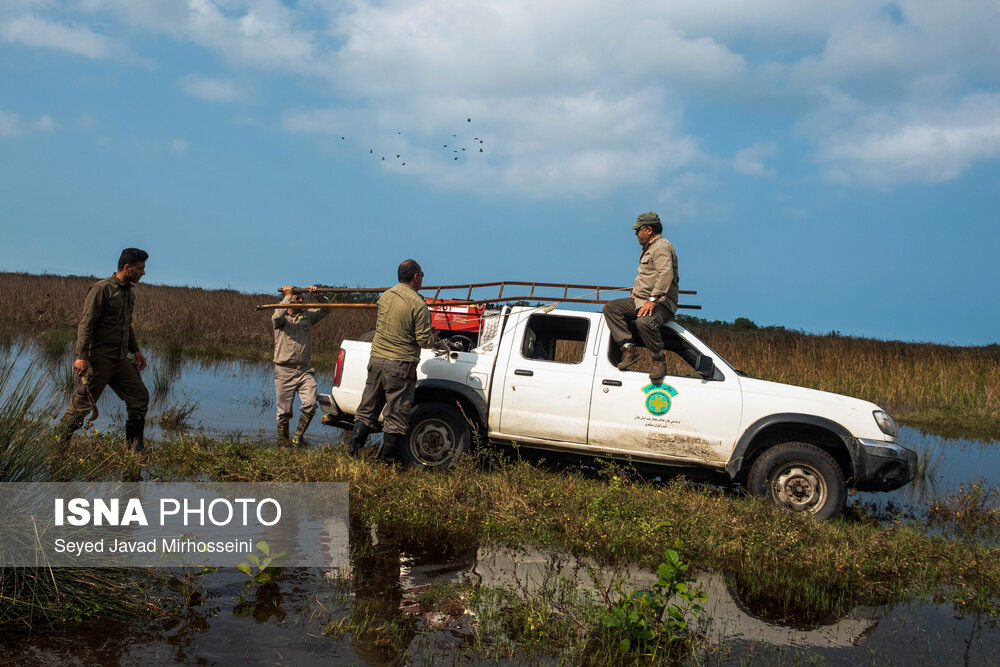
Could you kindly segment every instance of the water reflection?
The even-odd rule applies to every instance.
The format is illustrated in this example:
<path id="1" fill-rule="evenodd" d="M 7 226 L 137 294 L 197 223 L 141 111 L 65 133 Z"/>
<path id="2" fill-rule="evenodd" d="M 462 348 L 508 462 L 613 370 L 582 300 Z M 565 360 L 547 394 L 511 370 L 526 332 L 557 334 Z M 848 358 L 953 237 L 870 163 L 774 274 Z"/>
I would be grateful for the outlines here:
<path id="1" fill-rule="evenodd" d="M 251 662 L 310 664 L 319 661 L 353 665 L 460 664 L 477 661 L 471 650 L 481 619 L 469 612 L 467 596 L 455 595 L 436 599 L 432 611 L 418 601 L 430 586 L 502 588 L 518 596 L 545 595 L 557 579 L 599 601 L 598 590 L 621 578 L 624 590 L 648 590 L 657 576 L 644 566 L 609 567 L 559 551 L 469 544 L 444 555 L 396 539 L 393 535 L 355 520 L 349 526 L 351 567 L 336 571 L 296 568 L 283 571 L 274 582 L 241 599 L 247 580 L 242 573 L 226 568 L 204 577 L 205 605 L 180 610 L 169 620 L 71 623 L 49 631 L 0 630 L 4 656 L 28 664 L 51 664 L 71 657 L 80 664 L 216 663 Z M 700 572 L 694 585 L 708 593 L 704 631 L 727 650 L 710 654 L 713 665 L 823 663 L 837 664 L 997 664 L 1000 659 L 1000 631 L 985 618 L 973 615 L 958 618 L 952 605 L 918 601 L 891 606 L 859 608 L 846 615 L 802 628 L 794 619 L 780 624 L 751 613 L 724 573 Z"/>

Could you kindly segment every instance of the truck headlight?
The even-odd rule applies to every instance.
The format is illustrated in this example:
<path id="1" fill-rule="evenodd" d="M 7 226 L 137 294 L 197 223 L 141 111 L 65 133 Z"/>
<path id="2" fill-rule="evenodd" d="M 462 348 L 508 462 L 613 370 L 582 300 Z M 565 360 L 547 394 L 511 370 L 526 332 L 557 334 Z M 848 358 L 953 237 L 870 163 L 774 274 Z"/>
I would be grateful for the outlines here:
<path id="1" fill-rule="evenodd" d="M 881 410 L 875 410 L 873 413 L 874 418 L 878 426 L 883 433 L 893 438 L 898 438 L 898 429 L 893 419 L 885 412 Z"/>

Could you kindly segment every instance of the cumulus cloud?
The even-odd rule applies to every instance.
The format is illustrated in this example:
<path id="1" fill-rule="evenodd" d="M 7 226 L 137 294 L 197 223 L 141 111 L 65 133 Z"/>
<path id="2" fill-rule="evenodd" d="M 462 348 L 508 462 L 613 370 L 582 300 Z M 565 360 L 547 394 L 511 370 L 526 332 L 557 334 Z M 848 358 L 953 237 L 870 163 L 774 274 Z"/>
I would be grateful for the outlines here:
<path id="1" fill-rule="evenodd" d="M 347 136 L 363 151 L 390 144 L 415 156 L 405 172 L 442 187 L 505 189 L 539 195 L 572 196 L 676 177 L 702 158 L 699 138 L 685 118 L 685 107 L 706 100 L 721 101 L 735 111 L 797 119 L 798 132 L 828 176 L 852 183 L 879 175 L 884 182 L 948 180 L 957 177 L 978 161 L 996 157 L 992 136 L 993 91 L 1000 89 L 1000 45 L 991 28 L 1000 22 L 1000 6 L 978 0 L 898 0 L 892 2 L 796 0 L 636 1 L 624 5 L 595 0 L 498 0 L 485 4 L 450 0 L 309 0 L 294 3 L 277 0 L 80 0 L 44 3 L 45 8 L 68 6 L 79 23 L 57 23 L 39 18 L 42 4 L 13 0 L 0 11 L 0 40 L 68 50 L 90 58 L 106 57 L 115 47 L 104 34 L 123 25 L 137 36 L 153 31 L 207 49 L 244 72 L 258 70 L 293 76 L 331 97 L 329 108 L 288 111 L 282 120 L 287 131 Z M 433 146 L 459 118 L 475 116 L 478 132 L 494 140 L 481 161 L 457 171 Z M 721 149 L 734 172 L 752 176 L 776 176 L 767 163 L 778 148 L 744 132 L 741 145 Z M 184 93 L 215 102 L 238 101 L 244 94 L 231 79 L 196 76 L 181 81 Z M 101 21 L 99 29 L 82 24 L 89 16 Z M 351 100 L 348 108 L 333 100 Z"/>
<path id="2" fill-rule="evenodd" d="M 190 96 L 212 102 L 234 102 L 243 99 L 244 95 L 235 82 L 227 79 L 210 78 L 198 75 L 191 75 L 181 80 L 181 88 Z"/>
<path id="3" fill-rule="evenodd" d="M 765 160 L 777 154 L 778 150 L 777 143 L 767 143 L 747 147 L 739 150 L 733 158 L 733 169 L 738 173 L 750 176 L 776 176 L 776 169 L 765 166 Z"/>
<path id="4" fill-rule="evenodd" d="M 53 131 L 56 127 L 55 120 L 50 116 L 46 114 L 33 121 L 23 121 L 18 113 L 0 110 L 0 138 L 5 138 L 12 139 L 21 137 L 31 132 L 48 132 Z"/>
<path id="5" fill-rule="evenodd" d="M 978 161 L 1000 157 L 1000 94 L 981 93 L 969 95 L 952 104 L 940 103 L 911 104 L 891 111 L 869 111 L 847 117 L 847 122 L 825 126 L 822 117 L 809 131 L 822 128 L 816 135 L 818 159 L 828 176 L 834 180 L 852 183 L 891 184 L 905 182 L 941 182 L 957 179 Z"/>
<path id="6" fill-rule="evenodd" d="M 113 52 L 112 43 L 107 37 L 96 33 L 84 26 L 74 26 L 50 21 L 30 15 L 24 15 L 5 20 L 0 25 L 0 39 L 10 43 L 24 46 L 48 48 L 60 50 L 94 59 L 106 58 Z"/>
<path id="7" fill-rule="evenodd" d="M 300 13 L 276 0 L 233 0 L 224 2 L 209 0 L 189 0 L 183 3 L 172 0 L 80 0 L 80 8 L 94 12 L 109 12 L 121 18 L 127 25 L 169 35 L 177 39 L 191 42 L 209 50 L 232 62 L 272 71 L 283 71 L 293 73 L 319 74 L 316 64 L 315 30 L 299 26 Z"/>
<path id="8" fill-rule="evenodd" d="M 286 115 L 283 126 L 292 131 L 345 137 L 355 145 L 359 132 L 366 140 L 353 148 L 361 155 L 400 155 L 406 171 L 436 187 L 490 192 L 509 191 L 535 196 L 569 195 L 592 196 L 634 183 L 655 183 L 664 171 L 676 170 L 698 158 L 699 144 L 681 130 L 682 113 L 661 93 L 649 89 L 624 97 L 606 97 L 592 92 L 580 95 L 515 97 L 486 100 L 451 98 L 421 98 L 404 112 L 367 116 L 361 112 L 332 109 L 294 112 Z M 391 159 L 384 168 L 396 169 Z"/>

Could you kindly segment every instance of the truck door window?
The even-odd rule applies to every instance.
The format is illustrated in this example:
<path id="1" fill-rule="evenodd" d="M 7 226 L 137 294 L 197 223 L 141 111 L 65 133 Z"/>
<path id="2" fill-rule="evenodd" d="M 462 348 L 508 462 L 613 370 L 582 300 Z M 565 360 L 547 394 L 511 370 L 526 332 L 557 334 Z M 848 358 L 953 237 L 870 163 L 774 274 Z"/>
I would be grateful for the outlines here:
<path id="1" fill-rule="evenodd" d="M 699 374 L 695 371 L 694 366 L 698 353 L 686 343 L 671 329 L 664 327 L 661 332 L 664 343 L 664 358 L 667 376 L 700 378 Z M 637 372 L 648 374 L 651 364 L 651 352 L 643 346 L 639 337 L 635 335 L 633 339 L 639 350 L 640 354 L 639 361 L 627 369 L 627 372 Z M 608 359 L 613 365 L 617 365 L 621 357 L 620 348 L 612 340 L 609 346 Z"/>
<path id="2" fill-rule="evenodd" d="M 552 361 L 560 363 L 576 364 L 581 363 L 584 357 L 589 326 L 589 320 L 585 318 L 570 317 L 540 314 L 533 314 L 529 318 L 521 348 L 523 358 L 530 359 Z"/>

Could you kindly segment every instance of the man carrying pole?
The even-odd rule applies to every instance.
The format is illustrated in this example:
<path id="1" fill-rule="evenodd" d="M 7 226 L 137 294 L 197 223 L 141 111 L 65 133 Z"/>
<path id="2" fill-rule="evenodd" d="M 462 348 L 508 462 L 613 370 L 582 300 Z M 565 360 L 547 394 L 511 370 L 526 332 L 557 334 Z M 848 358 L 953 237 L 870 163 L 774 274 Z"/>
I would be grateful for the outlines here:
<path id="1" fill-rule="evenodd" d="M 281 302 L 300 306 L 275 310 L 272 316 L 274 335 L 274 356 L 278 441 L 286 444 L 289 439 L 289 425 L 293 410 L 294 395 L 298 394 L 301 404 L 299 421 L 291 443 L 298 446 L 308 445 L 303 436 L 317 410 L 317 385 L 315 379 L 315 369 L 311 366 L 312 326 L 329 315 L 331 311 L 314 308 L 302 310 L 303 298 L 292 286 L 286 286 L 281 290 L 285 295 Z M 325 298 L 320 295 L 317 286 L 313 285 L 307 289 L 319 302 L 326 302 Z"/>
<path id="2" fill-rule="evenodd" d="M 148 253 L 136 248 L 126 248 L 121 253 L 115 274 L 94 284 L 88 292 L 78 325 L 73 369 L 77 376 L 71 402 L 56 428 L 56 436 L 67 444 L 74 432 L 82 426 L 85 415 L 96 408 L 96 402 L 107 385 L 126 403 L 125 438 L 137 452 L 144 448 L 144 425 L 150 397 L 140 375 L 147 362 L 138 345 L 132 323 L 135 300 L 133 288 L 143 276 Z"/>
<path id="3" fill-rule="evenodd" d="M 388 461 L 394 461 L 404 445 L 408 428 L 408 419 L 415 393 L 416 369 L 420 359 L 420 348 L 430 347 L 432 340 L 431 316 L 426 301 L 418 294 L 424 274 L 416 260 L 407 259 L 400 264 L 397 271 L 398 284 L 384 292 L 378 302 L 376 329 L 371 348 L 367 379 L 356 415 L 348 451 L 354 455 L 365 445 L 368 436 L 376 427 L 379 414 L 384 409 L 383 433 L 383 456 Z"/>

